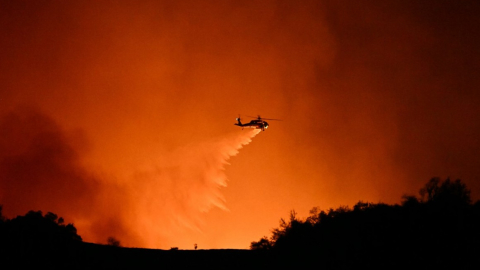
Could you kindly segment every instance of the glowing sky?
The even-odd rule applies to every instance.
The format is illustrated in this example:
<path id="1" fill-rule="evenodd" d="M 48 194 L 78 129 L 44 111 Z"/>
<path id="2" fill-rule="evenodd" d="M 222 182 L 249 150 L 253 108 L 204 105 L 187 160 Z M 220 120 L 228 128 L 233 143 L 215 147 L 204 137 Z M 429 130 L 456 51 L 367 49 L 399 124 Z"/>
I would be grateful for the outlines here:
<path id="1" fill-rule="evenodd" d="M 303 218 L 314 205 L 326 209 L 363 201 L 398 203 L 403 194 L 415 194 L 432 176 L 461 178 L 472 191 L 475 200 L 480 197 L 480 9 L 479 1 L 152 1 L 0 1 L 0 202 L 7 217 L 24 214 L 29 210 L 51 211 L 74 223 L 85 241 L 106 243 L 107 237 L 112 236 L 129 246 L 193 248 L 195 242 L 199 248 L 248 248 L 250 242 L 268 234 L 294 208 Z M 283 119 L 271 122 L 268 131 L 257 134 L 233 125 L 239 114 Z"/>

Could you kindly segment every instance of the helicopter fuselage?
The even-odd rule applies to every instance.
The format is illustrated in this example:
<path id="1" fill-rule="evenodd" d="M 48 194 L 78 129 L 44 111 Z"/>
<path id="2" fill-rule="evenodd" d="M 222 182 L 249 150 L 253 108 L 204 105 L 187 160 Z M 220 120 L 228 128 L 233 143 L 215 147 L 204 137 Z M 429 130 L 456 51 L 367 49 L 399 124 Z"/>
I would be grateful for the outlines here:
<path id="1" fill-rule="evenodd" d="M 250 121 L 249 123 L 242 124 L 239 118 L 237 118 L 237 123 L 233 124 L 242 127 L 242 129 L 246 127 L 249 128 L 253 128 L 260 129 L 263 131 L 268 128 L 269 124 L 267 122 L 260 119 Z"/>

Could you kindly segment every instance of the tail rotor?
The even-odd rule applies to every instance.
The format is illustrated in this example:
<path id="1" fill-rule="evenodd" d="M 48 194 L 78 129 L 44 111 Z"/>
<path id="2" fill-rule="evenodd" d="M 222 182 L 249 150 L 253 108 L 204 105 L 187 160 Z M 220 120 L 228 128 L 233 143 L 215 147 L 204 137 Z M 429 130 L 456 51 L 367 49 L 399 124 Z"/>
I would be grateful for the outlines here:
<path id="1" fill-rule="evenodd" d="M 234 125 L 238 125 L 241 126 L 242 125 L 241 121 L 240 114 L 239 115 L 236 119 L 237 123 Z"/>

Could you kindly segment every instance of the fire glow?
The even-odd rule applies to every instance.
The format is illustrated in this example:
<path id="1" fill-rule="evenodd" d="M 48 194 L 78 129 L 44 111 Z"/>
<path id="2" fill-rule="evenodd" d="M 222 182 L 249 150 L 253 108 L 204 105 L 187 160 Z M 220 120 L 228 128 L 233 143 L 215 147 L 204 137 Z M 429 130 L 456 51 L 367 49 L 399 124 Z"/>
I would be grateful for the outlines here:
<path id="1" fill-rule="evenodd" d="M 167 243 L 174 243 L 178 235 L 191 231 L 201 232 L 204 224 L 201 216 L 215 207 L 228 210 L 221 188 L 228 186 L 224 169 L 228 159 L 236 155 L 242 147 L 249 143 L 261 130 L 238 131 L 217 139 L 206 142 L 188 145 L 162 155 L 152 164 L 144 165 L 129 176 L 104 176 L 110 174 L 91 173 L 80 165 L 78 151 L 72 147 L 66 134 L 53 120 L 36 110 L 19 110 L 4 117 L 0 123 L 5 135 L 0 145 L 3 149 L 1 158 L 0 177 L 3 194 L 2 199 L 8 214 L 23 214 L 30 210 L 51 211 L 63 216 L 70 222 L 74 222 L 84 240 L 89 242 L 104 243 L 107 238 L 112 236 L 120 240 L 126 246 L 157 248 L 168 248 Z"/>

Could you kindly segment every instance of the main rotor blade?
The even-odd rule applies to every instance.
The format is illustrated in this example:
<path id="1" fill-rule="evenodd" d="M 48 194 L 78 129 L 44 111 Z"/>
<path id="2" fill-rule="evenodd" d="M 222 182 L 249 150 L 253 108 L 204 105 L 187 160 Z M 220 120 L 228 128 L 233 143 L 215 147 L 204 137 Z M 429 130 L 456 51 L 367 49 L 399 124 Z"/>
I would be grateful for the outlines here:
<path id="1" fill-rule="evenodd" d="M 251 118 L 252 118 L 264 120 L 272 120 L 283 121 L 280 119 L 264 118 L 259 115 L 257 116 L 244 115 Z"/>
<path id="2" fill-rule="evenodd" d="M 283 121 L 280 119 L 276 119 L 264 118 L 260 118 L 263 120 L 270 120 Z"/>

